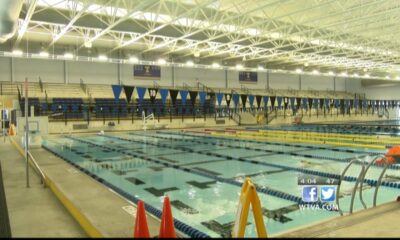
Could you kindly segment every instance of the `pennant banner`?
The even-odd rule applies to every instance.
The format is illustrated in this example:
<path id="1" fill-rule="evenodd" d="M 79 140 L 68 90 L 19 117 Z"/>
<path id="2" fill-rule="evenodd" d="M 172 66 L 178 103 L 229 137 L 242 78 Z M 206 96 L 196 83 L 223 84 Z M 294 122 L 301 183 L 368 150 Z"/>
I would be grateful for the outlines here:
<path id="1" fill-rule="evenodd" d="M 290 99 L 290 103 L 293 113 L 295 110 L 295 102 L 296 98 L 295 97 L 291 97 Z"/>
<path id="2" fill-rule="evenodd" d="M 224 93 L 216 93 L 217 100 L 218 106 L 221 106 L 223 97 L 224 97 Z"/>
<path id="3" fill-rule="evenodd" d="M 112 90 L 114 95 L 115 101 L 118 101 L 122 90 L 122 86 L 120 85 L 112 85 Z"/>
<path id="4" fill-rule="evenodd" d="M 311 109 L 313 105 L 313 99 L 312 98 L 308 98 L 308 107 Z"/>
<path id="5" fill-rule="evenodd" d="M 303 109 L 307 109 L 308 102 L 309 102 L 307 98 L 303 98 L 302 101 L 302 103 Z"/>
<path id="6" fill-rule="evenodd" d="M 261 105 L 262 96 L 258 95 L 256 95 L 256 99 L 257 109 L 260 109 Z"/>
<path id="7" fill-rule="evenodd" d="M 123 87 L 125 94 L 128 105 L 129 104 L 131 100 L 134 89 L 134 87 L 132 86 L 123 86 Z"/>
<path id="8" fill-rule="evenodd" d="M 142 87 L 136 87 L 136 88 L 138 95 L 139 99 L 139 103 L 143 103 L 141 102 L 143 101 L 146 90 L 146 88 Z"/>
<path id="9" fill-rule="evenodd" d="M 180 90 L 179 93 L 180 91 L 181 101 L 182 105 L 186 105 L 186 103 L 188 92 L 187 90 Z"/>
<path id="10" fill-rule="evenodd" d="M 201 106 L 204 106 L 207 94 L 207 92 L 199 92 L 199 99 Z"/>
<path id="11" fill-rule="evenodd" d="M 255 96 L 253 95 L 249 95 L 248 97 L 249 99 L 250 107 L 253 107 L 254 103 Z"/>
<path id="12" fill-rule="evenodd" d="M 289 99 L 286 97 L 283 98 L 284 107 L 285 111 L 288 107 L 289 103 Z"/>
<path id="13" fill-rule="evenodd" d="M 359 105 L 359 100 L 357 99 L 355 99 L 353 103 L 354 104 L 354 108 L 358 109 Z"/>
<path id="14" fill-rule="evenodd" d="M 235 107 L 237 107 L 238 106 L 240 97 L 239 94 L 233 94 L 232 97 Z"/>
<path id="15" fill-rule="evenodd" d="M 298 110 L 301 106 L 301 98 L 299 97 L 297 98 L 296 99 L 296 107 Z"/>
<path id="16" fill-rule="evenodd" d="M 247 101 L 247 95 L 246 94 L 242 94 L 240 95 L 241 97 L 243 107 L 244 109 Z"/>
<path id="17" fill-rule="evenodd" d="M 324 105 L 324 100 L 325 99 L 321 98 L 319 100 L 319 105 L 320 109 L 322 109 Z"/>
<path id="18" fill-rule="evenodd" d="M 168 94 L 169 90 L 167 89 L 160 89 L 161 100 L 164 106 L 166 105 L 166 101 Z"/>
<path id="19" fill-rule="evenodd" d="M 178 90 L 169 90 L 170 95 L 172 102 L 173 106 L 177 105 L 176 104 L 176 101 L 178 93 Z"/>
<path id="20" fill-rule="evenodd" d="M 275 102 L 276 96 L 272 96 L 270 97 L 271 101 L 271 106 L 274 107 L 275 107 Z"/>
<path id="21" fill-rule="evenodd" d="M 191 99 L 192 106 L 194 106 L 196 102 L 196 100 L 198 93 L 197 91 L 189 91 L 190 101 Z"/>
<path id="22" fill-rule="evenodd" d="M 156 96 L 158 92 L 158 89 L 154 88 L 149 88 L 148 90 L 150 98 L 151 104 L 154 104 L 155 102 Z"/>
<path id="23" fill-rule="evenodd" d="M 340 107 L 340 100 L 339 99 L 335 99 L 335 107 L 338 108 Z"/>
<path id="24" fill-rule="evenodd" d="M 330 107 L 330 100 L 329 99 L 325 99 L 325 103 L 324 101 L 325 105 L 325 108 L 329 109 Z"/>
<path id="25" fill-rule="evenodd" d="M 225 94 L 225 100 L 227 104 L 228 108 L 229 108 L 231 100 L 232 100 L 232 94 Z"/>
<path id="26" fill-rule="evenodd" d="M 318 107 L 318 99 L 313 99 L 313 106 L 316 110 Z"/>
<path id="27" fill-rule="evenodd" d="M 282 97 L 278 96 L 277 99 L 278 108 L 280 109 L 282 104 Z"/>
<path id="28" fill-rule="evenodd" d="M 267 107 L 268 106 L 268 102 L 269 98 L 268 96 L 263 96 L 264 106 Z"/>

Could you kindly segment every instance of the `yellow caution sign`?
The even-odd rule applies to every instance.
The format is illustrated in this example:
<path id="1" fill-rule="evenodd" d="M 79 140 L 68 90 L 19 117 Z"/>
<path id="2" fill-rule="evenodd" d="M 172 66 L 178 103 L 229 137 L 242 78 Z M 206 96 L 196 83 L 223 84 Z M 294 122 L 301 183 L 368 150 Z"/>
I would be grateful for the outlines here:
<path id="1" fill-rule="evenodd" d="M 246 178 L 242 186 L 239 202 L 238 210 L 236 216 L 236 220 L 232 232 L 232 237 L 239 238 L 243 238 L 245 233 L 250 206 L 251 203 L 254 218 L 256 226 L 258 237 L 267 238 L 267 232 L 264 223 L 260 201 L 256 192 L 256 188 L 251 181 L 250 178 Z"/>

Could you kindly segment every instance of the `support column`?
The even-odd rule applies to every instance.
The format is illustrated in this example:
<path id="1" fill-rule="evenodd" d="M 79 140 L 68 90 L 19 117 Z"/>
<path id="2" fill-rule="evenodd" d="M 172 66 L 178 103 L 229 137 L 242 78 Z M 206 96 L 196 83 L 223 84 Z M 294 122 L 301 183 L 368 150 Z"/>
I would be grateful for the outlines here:
<path id="1" fill-rule="evenodd" d="M 228 78 L 227 77 L 228 71 L 229 70 L 225 69 L 225 88 L 228 89 Z"/>
<path id="2" fill-rule="evenodd" d="M 172 66 L 171 69 L 172 85 L 172 87 L 175 87 L 174 70 L 174 66 Z"/>
<path id="3" fill-rule="evenodd" d="M 302 83 L 301 73 L 300 75 L 299 73 L 299 90 L 303 89 L 301 88 L 302 86 L 301 82 Z"/>
<path id="4" fill-rule="evenodd" d="M 15 74 L 14 67 L 14 58 L 11 57 L 10 60 L 10 74 L 11 80 L 10 78 L 11 83 L 15 82 L 15 76 L 14 72 Z M 22 89 L 21 90 L 22 92 Z"/>
<path id="5" fill-rule="evenodd" d="M 336 76 L 333 77 L 334 89 L 333 87 L 335 93 L 336 91 Z"/>
<path id="6" fill-rule="evenodd" d="M 267 85 L 267 90 L 271 89 L 270 88 L 269 81 L 269 70 L 267 70 L 266 75 L 266 79 L 267 83 L 266 87 Z"/>
<path id="7" fill-rule="evenodd" d="M 118 84 L 121 85 L 122 84 L 121 73 L 121 64 L 122 63 L 118 62 L 117 67 L 117 74 Z"/>
<path id="8" fill-rule="evenodd" d="M 69 82 L 68 76 L 69 68 L 68 62 L 64 60 L 64 70 L 63 68 L 64 72 L 64 84 L 68 84 Z"/>

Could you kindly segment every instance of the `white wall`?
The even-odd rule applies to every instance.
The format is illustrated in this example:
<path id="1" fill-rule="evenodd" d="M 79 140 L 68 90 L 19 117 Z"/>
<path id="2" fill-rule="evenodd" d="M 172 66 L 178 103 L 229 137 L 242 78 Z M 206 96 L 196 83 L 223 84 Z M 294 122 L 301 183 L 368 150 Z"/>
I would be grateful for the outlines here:
<path id="1" fill-rule="evenodd" d="M 156 81 L 135 79 L 133 76 L 133 65 L 124 64 L 120 65 L 120 73 L 119 75 L 118 64 L 112 63 L 104 63 L 82 62 L 51 60 L 31 59 L 13 58 L 14 74 L 14 81 L 21 82 L 28 76 L 30 82 L 38 82 L 39 75 L 44 82 L 59 83 L 63 83 L 66 81 L 70 83 L 79 83 L 81 78 L 88 84 L 118 84 L 120 79 L 123 84 L 137 86 L 150 86 L 155 82 L 161 86 L 182 86 L 184 83 L 190 86 L 196 86 L 198 82 L 214 88 L 226 89 L 225 76 L 225 70 L 215 69 L 192 69 L 184 67 L 174 67 L 174 74 L 172 74 L 172 66 L 161 67 L 161 80 Z M 299 89 L 299 76 L 293 74 L 273 73 L 269 73 L 269 87 L 272 89 Z M 262 72 L 258 73 L 258 83 L 247 83 L 239 82 L 238 71 L 229 70 L 227 73 L 227 88 L 239 88 L 243 86 L 250 89 L 265 89 L 267 85 L 267 72 Z M 302 75 L 301 86 L 302 91 L 310 88 L 318 90 L 334 89 L 334 82 L 333 77 L 315 76 Z M 11 82 L 11 62 L 10 58 L 0 57 L 0 81 Z M 352 91 L 352 89 L 359 90 L 353 86 L 347 87 L 345 79 L 336 77 L 336 91 Z"/>
<path id="2" fill-rule="evenodd" d="M 361 85 L 361 80 L 357 79 L 349 79 L 347 84 L 348 88 L 348 91 L 359 93 L 365 93 L 367 99 L 386 100 L 400 100 L 400 86 L 380 87 L 370 87 L 366 88 Z"/>

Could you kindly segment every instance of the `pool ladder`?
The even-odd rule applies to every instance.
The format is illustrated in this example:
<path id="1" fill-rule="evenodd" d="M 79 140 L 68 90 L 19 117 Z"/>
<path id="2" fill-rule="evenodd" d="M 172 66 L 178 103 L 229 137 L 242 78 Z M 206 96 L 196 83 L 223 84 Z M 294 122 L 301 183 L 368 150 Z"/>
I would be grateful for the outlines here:
<path id="1" fill-rule="evenodd" d="M 343 216 L 343 212 L 340 207 L 339 196 L 341 184 L 344 179 L 346 173 L 349 168 L 356 162 L 361 163 L 361 169 L 360 173 L 357 178 L 355 185 L 352 191 L 350 206 L 349 214 L 353 214 L 354 203 L 355 197 L 357 190 L 358 185 L 360 185 L 359 197 L 364 209 L 368 209 L 364 201 L 362 192 L 363 190 L 363 186 L 364 180 L 369 169 L 373 164 L 375 164 L 378 159 L 384 159 L 385 165 L 378 179 L 376 184 L 375 189 L 373 200 L 373 207 L 376 207 L 378 191 L 381 185 L 383 177 L 389 165 L 386 160 L 386 156 L 384 154 L 375 156 L 366 166 L 367 161 L 360 159 L 353 159 L 346 167 L 341 174 L 337 189 L 336 196 L 336 203 L 338 207 L 338 210 L 341 216 Z"/>

